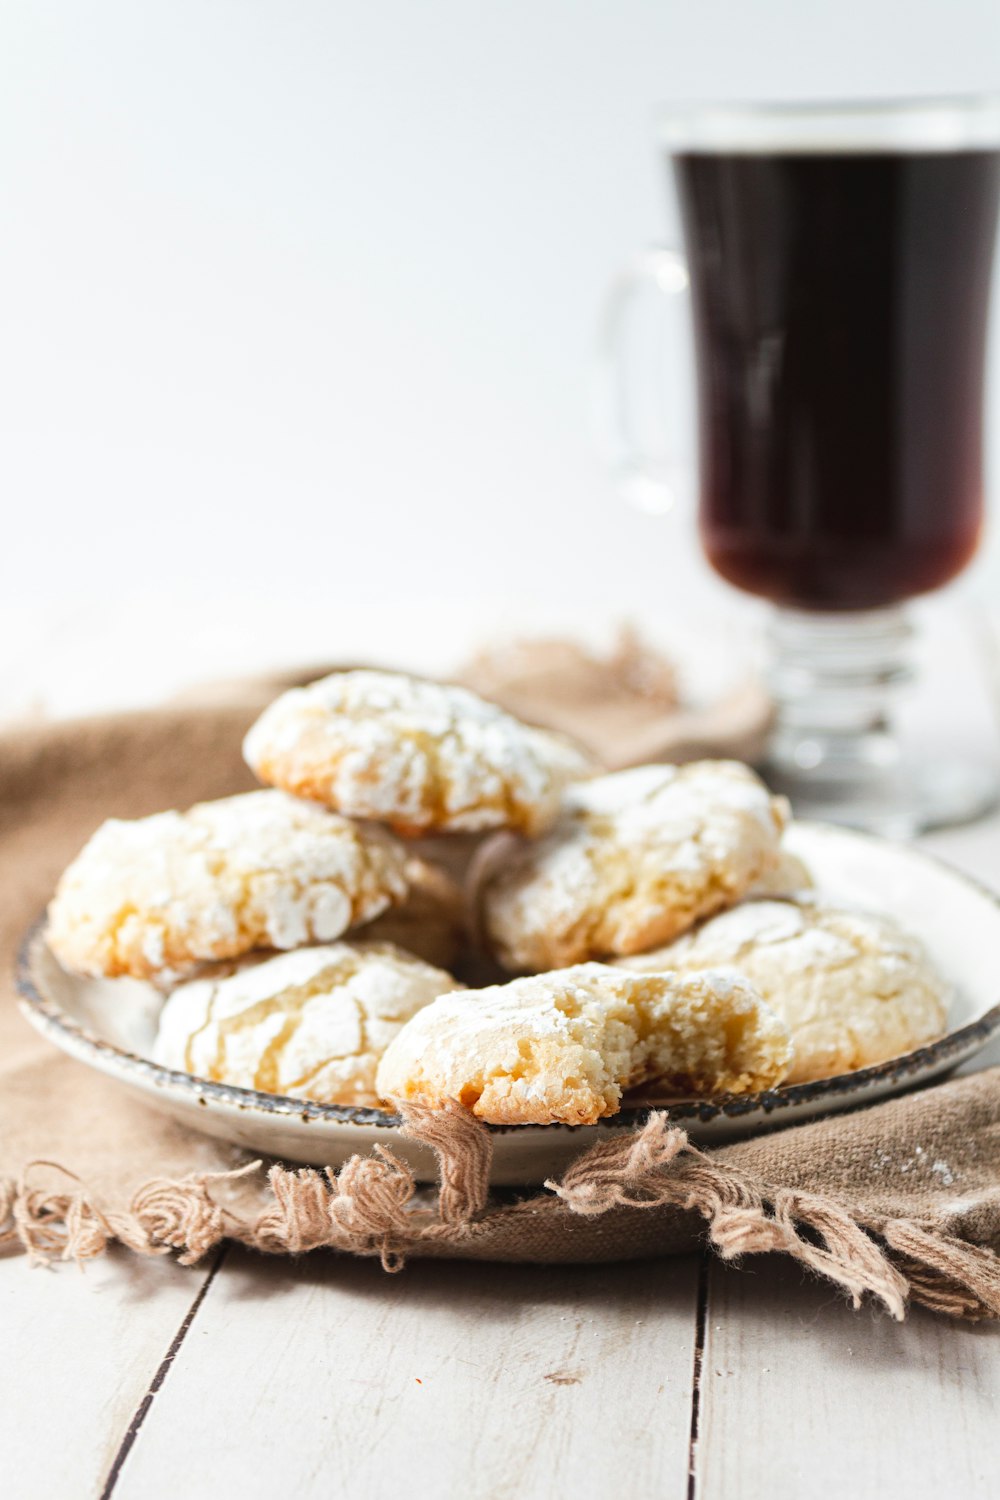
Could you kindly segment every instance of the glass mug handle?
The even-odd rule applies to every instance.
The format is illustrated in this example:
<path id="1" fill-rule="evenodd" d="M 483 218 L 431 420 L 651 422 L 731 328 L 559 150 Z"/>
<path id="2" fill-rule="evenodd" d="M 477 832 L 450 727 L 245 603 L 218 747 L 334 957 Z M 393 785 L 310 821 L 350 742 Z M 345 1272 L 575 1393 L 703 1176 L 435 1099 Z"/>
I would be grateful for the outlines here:
<path id="1" fill-rule="evenodd" d="M 666 514 L 679 505 L 692 506 L 695 492 L 693 368 L 688 269 L 684 257 L 674 248 L 651 246 L 636 255 L 613 281 L 605 298 L 598 326 L 595 415 L 600 450 L 620 494 L 647 514 Z"/>

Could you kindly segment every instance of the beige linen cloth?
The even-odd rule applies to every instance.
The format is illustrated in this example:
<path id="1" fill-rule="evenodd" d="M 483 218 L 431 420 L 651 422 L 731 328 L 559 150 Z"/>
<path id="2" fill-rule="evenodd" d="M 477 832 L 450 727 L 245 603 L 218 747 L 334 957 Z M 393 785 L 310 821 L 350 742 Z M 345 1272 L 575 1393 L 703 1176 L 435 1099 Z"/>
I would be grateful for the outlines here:
<path id="1" fill-rule="evenodd" d="M 714 1150 L 699 1151 L 659 1112 L 641 1130 L 589 1151 L 556 1183 L 523 1195 L 489 1193 L 490 1135 L 459 1109 L 444 1116 L 411 1110 L 405 1129 L 435 1147 L 441 1164 L 437 1190 L 418 1189 L 405 1166 L 388 1153 L 349 1162 L 337 1175 L 251 1162 L 247 1155 L 172 1123 L 38 1037 L 17 1011 L 11 971 L 21 936 L 42 910 L 60 872 L 97 824 L 108 815 L 135 816 L 249 788 L 251 779 L 240 758 L 241 734 L 274 690 L 274 683 L 161 710 L 10 731 L 0 739 L 0 1246 L 41 1260 L 92 1258 L 114 1240 L 144 1254 L 176 1253 L 190 1263 L 227 1238 L 281 1255 L 327 1246 L 380 1259 L 391 1270 L 412 1256 L 543 1262 L 594 1262 L 673 1254 L 708 1242 L 726 1260 L 764 1251 L 782 1251 L 842 1288 L 856 1304 L 868 1292 L 899 1319 L 909 1300 L 963 1318 L 1000 1317 L 1000 1069 L 989 1070 L 857 1112 L 786 1129 Z"/>

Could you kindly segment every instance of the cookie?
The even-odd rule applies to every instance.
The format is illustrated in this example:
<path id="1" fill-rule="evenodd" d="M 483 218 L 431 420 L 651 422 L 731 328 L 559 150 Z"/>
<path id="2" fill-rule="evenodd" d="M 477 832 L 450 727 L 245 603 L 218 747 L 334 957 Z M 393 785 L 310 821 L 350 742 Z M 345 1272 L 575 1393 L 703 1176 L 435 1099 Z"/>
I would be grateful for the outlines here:
<path id="1" fill-rule="evenodd" d="M 815 885 L 811 873 L 800 857 L 783 847 L 779 852 L 778 863 L 763 873 L 747 892 L 747 897 L 790 897 L 809 890 Z"/>
<path id="2" fill-rule="evenodd" d="M 376 1087 L 381 1096 L 439 1106 L 454 1098 L 486 1122 L 501 1124 L 589 1124 L 618 1110 L 624 1089 L 655 1081 L 660 1089 L 677 1093 L 748 1092 L 770 1087 L 782 1078 L 789 1055 L 788 1033 L 747 982 L 734 975 L 636 975 L 598 964 L 586 964 L 479 990 L 442 996 L 412 1019 L 386 1050 L 377 1072 Z"/>
<path id="3" fill-rule="evenodd" d="M 462 889 L 445 871 L 421 858 L 407 858 L 405 873 L 409 892 L 402 904 L 389 908 L 356 935 L 360 938 L 392 943 L 439 968 L 450 969 L 459 958 L 466 943 L 465 905 Z"/>
<path id="4" fill-rule="evenodd" d="M 133 821 L 110 820 L 101 826 L 62 877 L 49 910 L 48 943 L 65 969 L 82 974 L 165 979 L 186 972 L 203 962 L 233 958 L 257 948 L 290 949 L 306 943 L 330 941 L 406 897 L 405 849 L 382 830 L 366 828 L 277 791 L 259 791 L 197 805 L 185 812 L 170 811 Z"/>
<path id="5" fill-rule="evenodd" d="M 365 1106 L 376 1105 L 375 1072 L 382 1054 L 400 1030 L 423 1007 L 458 983 L 448 974 L 387 943 L 344 943 L 303 949 L 244 964 L 225 978 L 199 978 L 176 988 L 169 997 L 161 1015 L 154 1056 L 161 1064 L 209 1080 L 317 1102 Z"/>
<path id="6" fill-rule="evenodd" d="M 950 990 L 931 965 L 919 941 L 886 917 L 844 910 L 804 898 L 794 901 L 763 900 L 747 902 L 715 917 L 674 943 L 626 961 L 629 970 L 658 971 L 667 967 L 689 972 L 726 966 L 748 979 L 789 1028 L 794 1051 L 786 1082 L 804 1082 L 843 1073 L 901 1055 L 939 1035 L 944 1029 Z"/>
<path id="7" fill-rule="evenodd" d="M 586 758 L 558 737 L 527 726 L 463 688 L 377 671 L 339 672 L 277 698 L 251 728 L 244 743 L 245 760 L 262 780 L 352 816 L 383 821 L 405 836 L 436 830 L 476 831 L 506 827 L 537 835 L 557 816 L 562 791 L 569 781 L 588 772 Z"/>
<path id="8" fill-rule="evenodd" d="M 646 766 L 601 777 L 569 788 L 558 824 L 538 845 L 509 846 L 496 860 L 486 855 L 475 898 L 479 931 L 501 962 L 512 971 L 535 971 L 561 967 L 581 961 L 642 951 L 677 936 L 700 918 L 733 903 L 778 864 L 781 832 L 786 820 L 786 803 L 771 796 L 751 770 L 737 763 L 705 761 L 681 766 Z"/>

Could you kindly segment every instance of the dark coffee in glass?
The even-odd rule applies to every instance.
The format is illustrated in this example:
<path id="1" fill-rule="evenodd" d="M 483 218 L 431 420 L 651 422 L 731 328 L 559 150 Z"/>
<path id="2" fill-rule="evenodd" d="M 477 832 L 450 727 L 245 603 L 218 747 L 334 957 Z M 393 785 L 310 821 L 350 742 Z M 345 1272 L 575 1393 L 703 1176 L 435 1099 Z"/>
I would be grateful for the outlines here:
<path id="1" fill-rule="evenodd" d="M 976 550 L 983 519 L 984 372 L 994 243 L 1000 198 L 1000 96 L 976 98 L 787 104 L 695 104 L 670 107 L 661 116 L 660 140 L 677 192 L 686 253 L 657 246 L 638 255 L 611 287 L 600 331 L 605 449 L 621 492 L 648 513 L 668 512 L 689 489 L 691 436 L 684 425 L 686 387 L 697 392 L 699 529 L 707 560 L 724 579 L 773 603 L 767 627 L 767 680 L 775 715 L 762 769 L 792 799 L 796 812 L 902 835 L 979 815 L 1000 800 L 996 766 L 904 739 L 892 727 L 896 690 L 910 679 L 908 599 L 952 581 Z M 696 372 L 670 382 L 656 346 L 641 339 L 643 305 L 672 321 L 675 346 L 688 353 L 683 311 L 690 305 Z M 635 396 L 639 368 L 663 383 L 660 431 Z M 639 367 L 633 355 L 652 350 L 657 358 Z M 665 552 L 665 592 L 669 598 L 670 554 Z"/>
<path id="2" fill-rule="evenodd" d="M 983 514 L 982 452 L 983 386 L 989 291 L 1000 186 L 1000 149 L 743 153 L 706 150 L 673 155 L 691 285 L 699 400 L 701 537 L 712 566 L 731 583 L 781 604 L 817 611 L 869 610 L 945 585 L 967 564 L 977 545 Z"/>

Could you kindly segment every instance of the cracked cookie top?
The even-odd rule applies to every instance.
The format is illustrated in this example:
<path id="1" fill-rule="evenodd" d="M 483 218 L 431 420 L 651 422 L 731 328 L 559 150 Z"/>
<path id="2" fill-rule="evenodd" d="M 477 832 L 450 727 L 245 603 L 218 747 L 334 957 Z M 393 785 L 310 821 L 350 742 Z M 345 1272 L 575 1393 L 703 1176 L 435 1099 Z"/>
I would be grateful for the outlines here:
<path id="1" fill-rule="evenodd" d="M 739 763 L 703 761 L 681 766 L 645 766 L 579 783 L 567 792 L 561 817 L 551 832 L 537 844 L 497 846 L 497 857 L 485 856 L 477 894 L 478 916 L 486 942 L 507 967 L 520 972 L 555 968 L 589 959 L 634 953 L 674 938 L 704 916 L 732 904 L 778 865 L 787 807 L 783 799 L 772 797 L 753 772 Z"/>
<path id="2" fill-rule="evenodd" d="M 326 1103 L 366 1106 L 376 1105 L 375 1072 L 383 1052 L 405 1023 L 438 996 L 458 986 L 452 976 L 387 943 L 342 942 L 245 962 L 227 977 L 196 979 L 174 989 L 162 1011 L 154 1056 L 161 1064 L 212 1081 Z"/>
<path id="3" fill-rule="evenodd" d="M 745 976 L 790 1029 L 793 1051 L 787 1082 L 804 1082 L 858 1069 L 902 1054 L 942 1033 L 951 989 L 936 972 L 919 941 L 885 916 L 842 909 L 803 896 L 797 900 L 752 900 L 716 916 L 672 944 L 625 961 L 629 969 L 657 971 L 669 967 L 687 972 L 724 966 Z"/>
<path id="4" fill-rule="evenodd" d="M 335 673 L 306 687 L 288 691 L 267 708 L 246 736 L 243 754 L 259 778 L 296 795 L 314 799 L 344 814 L 381 821 L 408 835 L 437 830 L 479 831 L 506 827 L 536 835 L 553 822 L 566 784 L 589 771 L 585 756 L 556 736 L 530 727 L 464 688 L 386 672 L 362 670 Z"/>
<path id="5" fill-rule="evenodd" d="M 50 907 L 48 940 L 55 955 L 67 970 L 92 975 L 168 979 L 208 961 L 234 958 L 257 948 L 290 949 L 309 942 L 329 941 L 406 898 L 405 849 L 383 830 L 362 826 L 277 791 L 264 790 L 199 804 L 184 812 L 170 811 L 136 820 L 105 821 L 62 876 Z"/>

